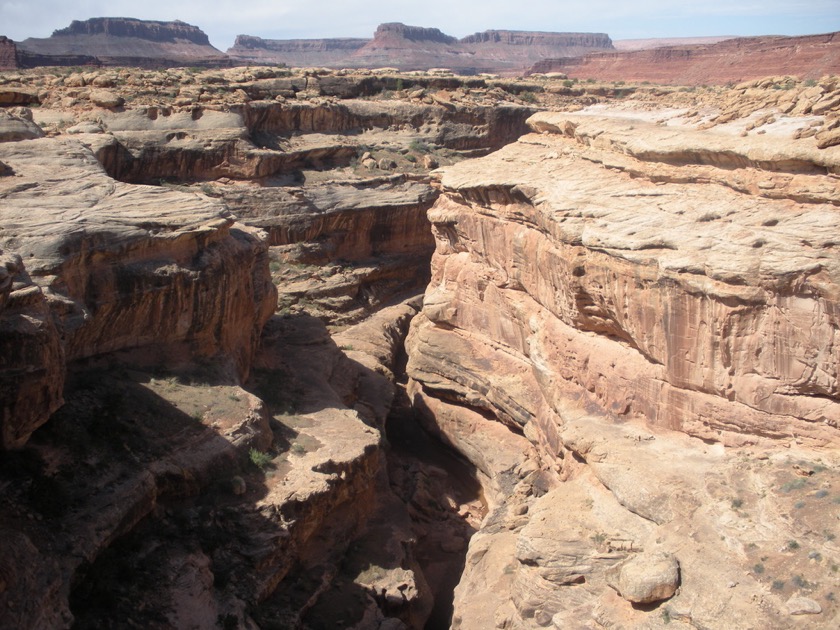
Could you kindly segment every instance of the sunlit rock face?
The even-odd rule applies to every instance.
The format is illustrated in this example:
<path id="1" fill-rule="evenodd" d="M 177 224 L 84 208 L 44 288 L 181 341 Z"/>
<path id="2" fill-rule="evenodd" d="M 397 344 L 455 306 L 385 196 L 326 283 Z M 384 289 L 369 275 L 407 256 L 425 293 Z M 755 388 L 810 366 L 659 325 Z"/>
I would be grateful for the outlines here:
<path id="1" fill-rule="evenodd" d="M 43 378 L 39 396 L 48 404 L 38 405 L 35 397 L 26 396 L 31 413 L 14 402 L 14 409 L 4 406 L 4 446 L 21 446 L 33 429 L 46 420 L 59 403 L 65 363 L 116 351 L 152 347 L 165 354 L 171 351 L 206 357 L 225 354 L 240 377 L 247 376 L 262 326 L 273 311 L 277 293 L 269 277 L 266 242 L 260 231 L 235 225 L 221 204 L 202 195 L 120 183 L 107 176 L 89 149 L 73 139 L 43 139 L 1 144 L 2 161 L 15 173 L 0 180 L 2 190 L 0 244 L 7 257 L 3 320 L 21 341 L 16 352 L 4 355 L 7 378 L 27 380 L 32 388 L 37 374 Z"/>
<path id="2" fill-rule="evenodd" d="M 477 465 L 493 509 L 470 546 L 465 573 L 457 592 L 453 627 L 564 627 L 577 620 L 630 627 L 664 621 L 631 604 L 649 598 L 668 599 L 668 618 L 690 618 L 714 625 L 722 621 L 717 604 L 735 582 L 753 602 L 765 598 L 764 562 L 781 562 L 786 537 L 807 536 L 798 523 L 772 519 L 768 541 L 758 543 L 760 525 L 746 521 L 752 509 L 786 511 L 791 500 L 786 491 L 755 494 L 759 486 L 789 480 L 795 456 L 812 463 L 823 447 L 839 443 L 838 312 L 840 269 L 835 251 L 839 219 L 834 178 L 840 167 L 840 151 L 820 148 L 814 138 L 794 140 L 791 127 L 759 136 L 651 122 L 657 114 L 620 116 L 542 113 L 529 119 L 534 133 L 490 156 L 446 168 L 440 197 L 429 213 L 436 239 L 431 281 L 408 339 L 410 390 L 429 427 Z M 785 624 L 784 592 L 765 607 L 739 604 L 729 611 L 739 626 Z M 740 519 L 741 495 L 755 501 Z M 753 467 L 742 458 L 758 454 L 765 462 Z M 781 447 L 807 449 L 788 456 Z"/>

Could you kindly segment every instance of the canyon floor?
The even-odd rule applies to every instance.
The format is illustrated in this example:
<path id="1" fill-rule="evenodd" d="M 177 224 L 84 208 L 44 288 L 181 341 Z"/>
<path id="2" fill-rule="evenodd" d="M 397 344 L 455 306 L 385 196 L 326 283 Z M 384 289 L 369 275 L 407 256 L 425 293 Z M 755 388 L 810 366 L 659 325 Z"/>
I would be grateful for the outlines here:
<path id="1" fill-rule="evenodd" d="M 730 87 L 683 87 L 580 81 L 549 74 L 519 79 L 260 67 L 217 70 L 37 69 L 0 75 L 0 628 L 474 628 L 835 628 L 840 622 L 840 476 L 840 263 L 840 79 L 773 77 Z"/>

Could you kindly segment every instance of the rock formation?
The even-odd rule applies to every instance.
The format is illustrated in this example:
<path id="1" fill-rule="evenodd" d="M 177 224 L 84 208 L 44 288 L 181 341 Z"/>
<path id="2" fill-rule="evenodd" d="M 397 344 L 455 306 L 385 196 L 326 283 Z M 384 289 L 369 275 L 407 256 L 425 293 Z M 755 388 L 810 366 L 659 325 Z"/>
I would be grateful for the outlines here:
<path id="1" fill-rule="evenodd" d="M 592 33 L 553 33 L 493 30 L 475 34 L 459 40 L 442 32 L 438 29 L 408 26 L 398 22 L 379 25 L 372 40 L 341 39 L 321 40 L 265 40 L 241 35 L 228 53 L 234 59 L 251 62 L 263 62 L 341 68 L 362 68 L 393 67 L 403 70 L 421 70 L 433 68 L 445 68 L 465 74 L 487 73 L 520 74 L 538 60 L 547 57 L 569 57 L 582 55 L 592 51 L 612 50 L 612 42 L 606 34 Z"/>
<path id="2" fill-rule="evenodd" d="M 307 39 L 289 40 L 268 40 L 255 36 L 239 35 L 228 52 L 231 57 L 242 63 L 252 64 L 272 64 L 281 63 L 291 67 L 307 67 L 311 66 L 342 67 L 344 61 L 366 44 L 370 40 L 359 38 Z"/>
<path id="3" fill-rule="evenodd" d="M 838 148 L 820 149 L 814 138 L 794 140 L 791 125 L 759 134 L 722 128 L 697 132 L 666 113 L 605 117 L 601 114 L 538 113 L 528 121 L 535 133 L 487 157 L 445 168 L 442 194 L 429 214 L 437 244 L 422 313 L 414 320 L 407 344 L 410 391 L 429 428 L 471 460 L 480 472 L 492 510 L 471 542 L 464 576 L 457 590 L 453 628 L 564 627 L 576 620 L 593 625 L 636 627 L 679 621 L 711 627 L 780 627 L 789 623 L 785 600 L 799 588 L 831 579 L 824 565 L 807 567 L 806 558 L 833 554 L 832 536 L 810 535 L 807 518 L 827 522 L 823 506 L 790 497 L 793 488 L 833 483 L 833 475 L 798 483 L 795 470 L 809 470 L 832 451 L 808 450 L 835 445 L 840 441 L 836 302 L 840 269 L 833 251 L 838 222 L 835 180 L 840 166 Z M 763 574 L 771 566 L 798 573 L 792 588 Z M 770 535 L 757 514 L 780 514 Z M 813 513 L 786 521 L 791 502 Z M 830 628 L 840 611 L 832 607 L 818 623 Z M 669 599 L 654 612 L 634 604 Z M 743 456 L 764 458 L 766 465 L 741 464 Z M 756 494 L 765 483 L 783 487 Z"/>
<path id="4" fill-rule="evenodd" d="M 265 245 L 254 233 L 242 228 L 231 231 L 233 222 L 217 202 L 164 189 L 149 189 L 118 183 L 107 177 L 91 151 L 76 140 L 43 139 L 0 144 L 1 159 L 14 174 L 0 180 L 2 187 L 0 245 L 7 255 L 18 256 L 6 265 L 12 291 L 2 313 L 10 328 L 33 338 L 33 350 L 20 343 L 21 361 L 11 361 L 5 366 L 9 379 L 41 377 L 54 402 L 44 405 L 39 413 L 19 413 L 4 402 L 3 422 L 6 448 L 22 446 L 33 429 L 45 422 L 60 400 L 61 379 L 54 376 L 68 362 L 126 349 L 151 346 L 165 354 L 169 346 L 188 345 L 193 355 L 209 357 L 224 352 L 240 375 L 247 375 L 261 327 L 273 309 L 275 291 L 269 280 Z M 28 352 L 41 371 L 26 368 Z M 31 308 L 35 314 L 27 318 L 24 308 Z"/>
<path id="5" fill-rule="evenodd" d="M 837 259 L 840 84 L 835 77 L 805 82 L 776 76 L 722 90 L 586 84 L 545 76 L 524 80 L 253 67 L 206 70 L 64 69 L 3 74 L 0 141 L 0 514 L 0 628 L 143 627 L 533 628 L 538 627 L 836 627 L 838 442 Z M 395 28 L 398 39 L 445 35 Z M 517 41 L 525 35 L 498 32 L 478 38 Z"/>
<path id="6" fill-rule="evenodd" d="M 610 81 L 647 81 L 656 83 L 678 85 L 699 85 L 735 83 L 772 75 L 789 75 L 805 79 L 817 79 L 824 75 L 840 73 L 840 33 L 794 37 L 767 37 L 735 38 L 711 44 L 665 46 L 643 50 L 597 53 L 576 58 L 544 59 L 531 68 L 533 72 L 561 72 L 577 78 Z"/>
<path id="7" fill-rule="evenodd" d="M 10 39 L 6 37 L 0 36 L 0 70 L 5 70 L 17 68 L 17 50 L 14 42 Z"/>
<path id="8" fill-rule="evenodd" d="M 227 56 L 211 46 L 207 37 L 199 28 L 179 21 L 170 22 L 148 21 L 129 18 L 95 18 L 85 21 L 73 21 L 69 27 L 57 30 L 48 38 L 29 38 L 18 43 L 18 65 L 24 68 L 49 65 L 81 65 L 132 66 L 154 68 L 184 66 L 219 66 L 230 65 Z"/>

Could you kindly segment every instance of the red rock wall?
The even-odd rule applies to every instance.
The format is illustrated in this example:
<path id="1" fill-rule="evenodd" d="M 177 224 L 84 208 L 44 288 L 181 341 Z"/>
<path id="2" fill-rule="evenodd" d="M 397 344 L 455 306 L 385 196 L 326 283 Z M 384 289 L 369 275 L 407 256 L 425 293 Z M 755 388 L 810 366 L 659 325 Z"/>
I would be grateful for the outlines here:
<path id="1" fill-rule="evenodd" d="M 734 444 L 765 438 L 840 442 L 840 375 L 838 371 L 837 266 L 820 252 L 833 246 L 835 207 L 821 198 L 800 205 L 791 198 L 755 201 L 731 189 L 751 179 L 765 182 L 769 172 L 788 168 L 788 151 L 827 164 L 840 156 L 805 142 L 788 149 L 778 140 L 709 138 L 688 134 L 679 143 L 673 133 L 636 121 L 621 124 L 557 114 L 537 114 L 530 123 L 542 131 L 567 128 L 582 144 L 597 136 L 597 147 L 532 135 L 483 159 L 449 168 L 443 178 L 444 193 L 429 213 L 438 243 L 422 313 L 415 321 L 409 344 L 409 375 L 446 400 L 458 399 L 512 426 L 523 426 L 556 453 L 556 419 L 575 407 L 617 419 L 638 419 L 653 425 Z M 709 173 L 684 166 L 671 173 L 661 159 L 675 158 L 682 145 L 679 162 L 720 163 L 719 179 L 733 178 L 730 185 L 685 186 L 682 182 L 709 179 Z M 618 171 L 633 171 L 633 178 L 593 165 L 618 160 L 624 134 L 645 138 L 649 146 L 661 145 L 660 152 L 637 145 L 638 162 L 622 157 Z M 743 152 L 758 157 L 768 150 L 762 169 L 714 158 Z M 811 182 L 802 182 L 816 193 L 831 180 Z M 728 208 L 725 220 L 709 208 Z M 557 126 L 538 124 L 551 118 Z"/>
<path id="2" fill-rule="evenodd" d="M 610 81 L 648 81 L 656 83 L 686 85 L 723 84 L 776 75 L 786 75 L 815 79 L 827 74 L 840 74 L 840 33 L 801 37 L 764 37 L 731 39 L 716 44 L 689 46 L 672 46 L 631 52 L 599 53 L 580 58 L 548 59 L 541 61 L 532 68 L 532 72 L 563 72 L 574 78 Z"/>

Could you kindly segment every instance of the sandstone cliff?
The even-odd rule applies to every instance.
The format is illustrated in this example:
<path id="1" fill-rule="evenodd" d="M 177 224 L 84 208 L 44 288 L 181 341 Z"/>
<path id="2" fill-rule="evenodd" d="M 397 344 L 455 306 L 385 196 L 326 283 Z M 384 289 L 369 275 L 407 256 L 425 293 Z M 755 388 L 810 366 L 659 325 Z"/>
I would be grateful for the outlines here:
<path id="1" fill-rule="evenodd" d="M 764 567 L 801 573 L 795 584 L 829 579 L 823 566 L 806 570 L 807 560 L 783 548 L 787 539 L 823 553 L 835 548 L 820 535 L 809 537 L 807 518 L 827 522 L 828 512 L 801 500 L 797 505 L 815 511 L 785 520 L 792 501 L 788 490 L 756 494 L 758 485 L 791 482 L 797 456 L 807 468 L 831 451 L 810 451 L 805 447 L 835 446 L 840 438 L 836 304 L 840 274 L 834 249 L 838 226 L 836 183 L 840 154 L 836 147 L 820 150 L 813 138 L 793 141 L 790 129 L 742 138 L 724 129 L 703 132 L 632 117 L 540 113 L 529 120 L 534 133 L 490 156 L 445 169 L 442 195 L 429 213 L 437 244 L 422 313 L 414 320 L 408 342 L 410 389 L 428 427 L 470 459 L 480 472 L 492 511 L 471 541 L 465 573 L 456 595 L 454 628 L 561 627 L 580 619 L 599 626 L 654 627 L 676 621 L 712 627 L 785 626 L 796 596 L 815 596 L 779 579 L 770 591 Z M 774 533 L 763 539 L 761 523 L 730 518 L 749 500 L 748 514 L 773 513 Z M 745 446 L 769 459 L 767 467 L 740 465 Z M 832 605 L 816 623 L 830 628 L 839 611 Z M 673 598 L 657 610 L 639 605 Z M 774 443 L 799 451 L 783 457 Z M 685 539 L 706 541 L 705 552 Z M 737 602 L 726 592 L 738 586 Z M 725 614 L 716 607 L 729 600 Z"/>
<path id="2" fill-rule="evenodd" d="M 712 44 L 666 46 L 643 50 L 609 53 L 599 53 L 571 59 L 543 59 L 532 68 L 533 72 L 559 71 L 576 78 L 615 81 L 648 81 L 656 83 L 680 85 L 727 84 L 774 75 L 790 75 L 805 79 L 816 79 L 824 75 L 840 73 L 840 33 L 795 37 L 769 37 L 735 38 Z"/>
<path id="3" fill-rule="evenodd" d="M 524 81 L 257 67 L 206 71 L 113 69 L 8 73 L 0 101 L 15 105 L 0 116 L 0 389 L 4 451 L 0 462 L 0 599 L 0 628 L 135 627 L 274 627 L 455 628 L 616 627 L 680 628 L 837 627 L 837 420 L 837 331 L 838 81 L 832 77 L 806 83 L 779 76 L 723 90 L 565 83 L 553 76 Z M 456 455 L 418 429 L 415 417 Z M 427 283 L 426 300 L 405 299 Z"/>
<path id="4" fill-rule="evenodd" d="M 50 38 L 30 38 L 18 43 L 18 62 L 21 67 L 32 67 L 48 65 L 90 65 L 156 67 L 194 66 L 211 66 L 230 65 L 227 56 L 211 46 L 207 37 L 199 28 L 179 21 L 171 22 L 147 21 L 128 18 L 95 18 L 85 21 L 74 21 L 69 27 L 55 31 Z"/>
<path id="5" fill-rule="evenodd" d="M 554 33 L 493 30 L 475 34 L 459 40 L 436 29 L 404 25 L 400 23 L 380 24 L 371 40 L 262 40 L 242 35 L 227 53 L 234 59 L 302 65 L 353 68 L 395 67 L 402 70 L 418 70 L 434 68 L 446 68 L 466 74 L 487 73 L 521 73 L 540 59 L 547 57 L 573 57 L 597 50 L 611 50 L 613 46 L 607 34 L 591 33 Z"/>
<path id="6" fill-rule="evenodd" d="M 280 63 L 293 67 L 322 66 L 343 66 L 342 62 L 367 43 L 369 39 L 351 38 L 282 40 L 268 40 L 258 37 L 246 35 L 238 35 L 231 49 L 228 49 L 228 54 L 239 62 L 252 63 Z"/>
<path id="7" fill-rule="evenodd" d="M 21 446 L 34 428 L 46 421 L 60 399 L 61 380 L 55 378 L 67 362 L 130 348 L 152 347 L 164 353 L 186 345 L 194 356 L 226 355 L 241 376 L 247 375 L 263 323 L 273 310 L 275 291 L 269 280 L 265 244 L 254 231 L 236 227 L 219 204 L 199 196 L 122 184 L 109 178 L 89 150 L 76 140 L 43 139 L 0 144 L 2 159 L 15 173 L 0 180 L 2 188 L 0 246 L 6 253 L 20 256 L 7 273 L 22 280 L 11 284 L 13 291 L 3 313 L 9 326 L 23 326 L 25 316 L 21 309 L 27 304 L 41 314 L 28 321 L 44 321 L 31 327 L 32 345 L 32 364 L 45 366 L 41 371 L 26 370 L 26 361 L 7 363 L 8 375 L 27 374 L 26 379 L 39 378 L 53 396 L 40 412 L 22 412 L 4 403 L 4 424 L 5 447 Z M 36 356 L 51 355 L 50 367 Z M 50 332 L 54 318 L 58 332 Z"/>

